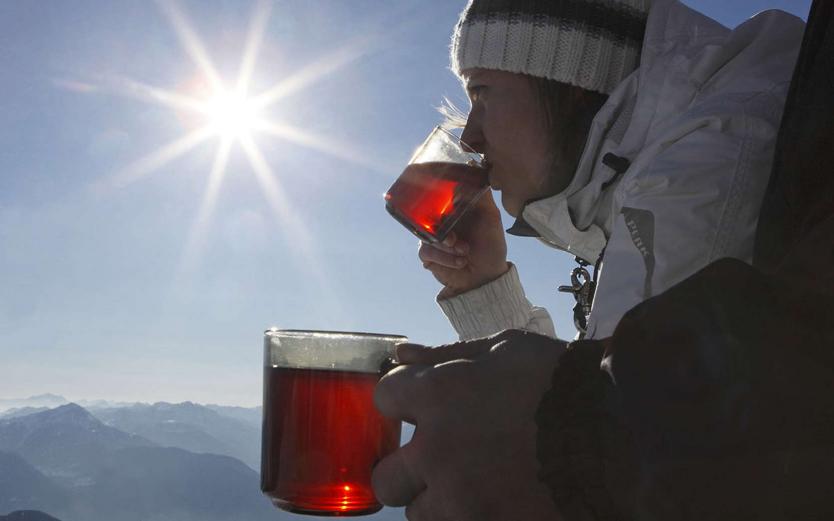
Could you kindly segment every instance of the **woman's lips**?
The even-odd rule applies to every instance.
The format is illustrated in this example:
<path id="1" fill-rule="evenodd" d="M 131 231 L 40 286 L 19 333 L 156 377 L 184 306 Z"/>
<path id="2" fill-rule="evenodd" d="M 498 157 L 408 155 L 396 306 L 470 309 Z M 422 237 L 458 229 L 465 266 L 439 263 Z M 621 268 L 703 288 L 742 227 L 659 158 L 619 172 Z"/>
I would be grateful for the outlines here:
<path id="1" fill-rule="evenodd" d="M 486 169 L 489 184 L 493 190 L 500 190 L 500 188 L 495 182 L 494 176 L 492 175 L 493 169 L 493 165 L 486 156 L 482 162 L 483 167 Z"/>

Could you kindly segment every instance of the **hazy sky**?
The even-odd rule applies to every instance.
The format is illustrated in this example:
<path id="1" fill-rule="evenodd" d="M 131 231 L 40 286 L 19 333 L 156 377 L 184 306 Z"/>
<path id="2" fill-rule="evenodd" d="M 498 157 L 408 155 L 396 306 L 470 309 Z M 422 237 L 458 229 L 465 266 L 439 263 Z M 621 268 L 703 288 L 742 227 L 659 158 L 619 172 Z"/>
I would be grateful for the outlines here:
<path id="1" fill-rule="evenodd" d="M 465 108 L 466 103 L 456 79 L 447 69 L 449 34 L 464 1 L 277 0 L 261 5 L 233 0 L 205 0 L 174 3 L 90 1 L 69 2 L 2 2 L 0 13 L 0 309 L 0 399 L 50 392 L 76 399 L 195 401 L 250 405 L 260 403 L 262 333 L 268 326 L 403 333 L 418 342 L 433 344 L 454 341 L 454 334 L 433 302 L 438 285 L 416 260 L 416 241 L 387 215 L 381 197 L 417 144 L 440 118 L 434 109 L 446 95 Z M 284 138 L 260 131 L 251 135 L 262 160 L 252 161 L 241 142 L 232 143 L 223 177 L 211 175 L 222 139 L 214 134 L 203 140 L 191 139 L 206 121 L 182 100 L 203 97 L 208 84 L 205 63 L 211 61 L 222 83 L 234 86 L 250 34 L 257 34 L 260 20 L 263 36 L 251 67 L 250 95 L 273 92 L 263 116 L 284 130 Z M 573 259 L 529 239 L 509 239 L 510 258 L 518 264 L 530 299 L 550 309 L 561 337 L 572 338 L 571 298 L 557 294 L 556 287 L 567 282 Z M 687 3 L 732 27 L 759 10 L 774 6 L 805 17 L 811 0 L 694 0 Z"/>

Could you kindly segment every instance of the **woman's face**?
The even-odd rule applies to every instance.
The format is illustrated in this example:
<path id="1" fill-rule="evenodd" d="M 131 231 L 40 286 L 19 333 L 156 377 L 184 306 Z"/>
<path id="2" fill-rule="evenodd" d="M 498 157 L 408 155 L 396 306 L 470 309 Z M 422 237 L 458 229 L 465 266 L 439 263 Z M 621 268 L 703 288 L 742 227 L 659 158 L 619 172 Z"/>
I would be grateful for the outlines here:
<path id="1" fill-rule="evenodd" d="M 501 192 L 502 205 L 510 215 L 517 217 L 528 201 L 555 194 L 567 184 L 560 174 L 554 171 L 553 150 L 554 140 L 547 130 L 543 110 L 534 86 L 530 79 L 520 74 L 491 70 L 473 68 L 463 71 L 465 86 L 472 106 L 462 136 L 463 141 L 484 155 L 490 166 L 489 180 L 493 189 Z"/>

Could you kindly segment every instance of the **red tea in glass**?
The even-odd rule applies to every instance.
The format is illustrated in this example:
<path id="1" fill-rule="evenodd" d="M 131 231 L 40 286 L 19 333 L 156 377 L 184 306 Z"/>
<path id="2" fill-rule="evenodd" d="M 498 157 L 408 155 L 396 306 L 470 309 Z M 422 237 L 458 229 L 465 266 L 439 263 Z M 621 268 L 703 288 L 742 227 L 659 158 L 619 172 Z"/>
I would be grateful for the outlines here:
<path id="1" fill-rule="evenodd" d="M 400 176 L 385 194 L 386 210 L 403 225 L 422 240 L 428 242 L 441 242 L 461 218 L 488 189 L 488 176 L 482 157 L 448 131 L 437 126 L 417 150 Z"/>
<path id="2" fill-rule="evenodd" d="M 479 166 L 445 162 L 409 164 L 385 195 L 386 207 L 387 211 L 422 240 L 429 242 L 441 242 L 465 212 L 488 189 L 488 180 L 484 169 Z"/>
<path id="3" fill-rule="evenodd" d="M 328 516 L 368 515 L 382 508 L 371 489 L 371 472 L 374 464 L 399 446 L 401 423 L 384 418 L 373 406 L 373 391 L 385 367 L 390 361 L 394 346 L 407 339 L 397 336 L 311 331 L 273 330 L 266 333 L 265 352 L 261 482 L 261 489 L 279 508 L 298 513 Z"/>

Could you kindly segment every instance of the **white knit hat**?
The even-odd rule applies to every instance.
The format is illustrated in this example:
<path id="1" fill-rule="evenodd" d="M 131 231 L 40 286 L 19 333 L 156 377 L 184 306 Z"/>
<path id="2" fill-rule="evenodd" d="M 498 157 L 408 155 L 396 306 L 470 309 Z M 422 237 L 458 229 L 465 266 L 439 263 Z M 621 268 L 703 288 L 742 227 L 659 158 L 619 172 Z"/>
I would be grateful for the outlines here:
<path id="1" fill-rule="evenodd" d="M 546 78 L 607 94 L 638 66 L 646 20 L 651 0 L 470 0 L 463 12 L 452 36 L 451 57 L 451 68 L 459 77 L 463 69 L 474 68 L 494 69 Z"/>

